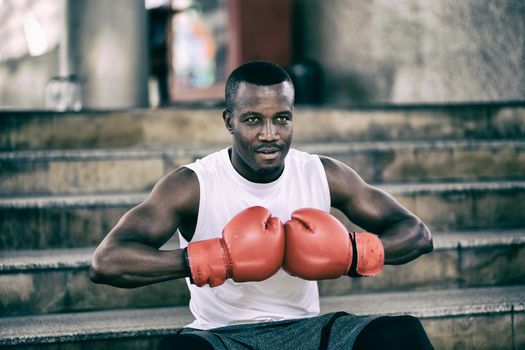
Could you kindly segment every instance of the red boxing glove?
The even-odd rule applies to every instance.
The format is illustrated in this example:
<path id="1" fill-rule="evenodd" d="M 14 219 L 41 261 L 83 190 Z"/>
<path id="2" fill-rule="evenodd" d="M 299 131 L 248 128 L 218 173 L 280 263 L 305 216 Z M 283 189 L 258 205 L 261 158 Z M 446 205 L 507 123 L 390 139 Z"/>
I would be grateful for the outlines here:
<path id="1" fill-rule="evenodd" d="M 366 232 L 349 234 L 343 224 L 330 214 L 320 210 L 311 208 L 303 208 L 292 213 L 292 218 L 285 225 L 286 246 L 283 267 L 289 274 L 309 280 L 316 280 L 337 278 L 343 275 L 356 276 L 375 276 L 381 271 L 384 264 L 384 250 L 381 240 L 376 235 Z"/>
<path id="2" fill-rule="evenodd" d="M 194 284 L 200 287 L 208 283 L 212 287 L 222 285 L 226 279 L 231 278 L 236 282 L 259 281 L 265 280 L 276 273 L 282 264 L 284 253 L 284 228 L 279 218 L 271 216 L 270 212 L 265 208 L 257 206 L 245 209 L 233 217 L 224 228 L 222 232 L 223 237 L 190 243 L 187 248 L 188 260 L 192 279 Z"/>

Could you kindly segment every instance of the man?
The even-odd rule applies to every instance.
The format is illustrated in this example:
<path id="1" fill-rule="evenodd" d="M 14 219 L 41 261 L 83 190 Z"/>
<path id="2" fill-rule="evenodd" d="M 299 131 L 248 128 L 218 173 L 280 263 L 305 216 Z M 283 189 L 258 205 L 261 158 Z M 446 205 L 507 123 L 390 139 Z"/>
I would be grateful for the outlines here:
<path id="1" fill-rule="evenodd" d="M 433 348 L 417 318 L 408 316 L 396 317 L 359 316 L 343 313 L 319 315 L 319 299 L 316 280 L 347 275 L 353 277 L 378 274 L 384 264 L 404 264 L 433 249 L 431 235 L 423 223 L 386 193 L 365 183 L 351 167 L 331 158 L 312 155 L 290 148 L 293 130 L 294 88 L 289 76 L 282 68 L 269 62 L 256 61 L 243 64 L 231 73 L 226 85 L 226 108 L 223 112 L 224 123 L 233 140 L 232 146 L 172 172 L 159 181 L 145 201 L 125 214 L 96 250 L 90 272 L 93 281 L 128 288 L 185 277 L 191 293 L 190 308 L 196 319 L 177 335 L 162 342 L 163 347 L 217 349 L 289 349 L 302 348 L 380 349 Z M 328 213 L 331 207 L 339 209 L 353 222 L 372 233 L 347 233 L 343 225 Z M 158 249 L 179 229 L 181 248 L 167 251 Z"/>

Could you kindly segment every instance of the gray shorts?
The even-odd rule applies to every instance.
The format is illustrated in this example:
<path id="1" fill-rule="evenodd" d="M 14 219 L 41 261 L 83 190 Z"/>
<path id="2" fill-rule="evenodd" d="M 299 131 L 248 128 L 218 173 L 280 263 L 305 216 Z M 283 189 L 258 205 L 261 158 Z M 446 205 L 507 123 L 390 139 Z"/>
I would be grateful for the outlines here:
<path id="1" fill-rule="evenodd" d="M 276 349 L 280 350 L 319 349 L 351 349 L 358 335 L 367 324 L 379 316 L 361 316 L 340 312 L 336 312 L 305 319 L 268 322 L 221 327 L 208 330 L 199 330 L 191 328 L 183 328 L 179 334 L 192 334 L 203 338 L 211 344 L 217 350 L 256 350 Z"/>

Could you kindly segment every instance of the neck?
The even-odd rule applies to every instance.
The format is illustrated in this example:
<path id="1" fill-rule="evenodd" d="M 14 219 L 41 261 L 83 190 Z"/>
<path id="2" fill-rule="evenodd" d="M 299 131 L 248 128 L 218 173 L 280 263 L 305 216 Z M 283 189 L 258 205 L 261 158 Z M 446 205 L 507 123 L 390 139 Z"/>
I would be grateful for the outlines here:
<path id="1" fill-rule="evenodd" d="M 255 170 L 250 167 L 242 158 L 237 155 L 234 155 L 232 148 L 228 148 L 228 152 L 231 163 L 236 172 L 247 180 L 251 182 L 258 183 L 268 183 L 272 182 L 276 180 L 280 177 L 284 170 L 284 164 L 278 167 L 265 169 Z"/>

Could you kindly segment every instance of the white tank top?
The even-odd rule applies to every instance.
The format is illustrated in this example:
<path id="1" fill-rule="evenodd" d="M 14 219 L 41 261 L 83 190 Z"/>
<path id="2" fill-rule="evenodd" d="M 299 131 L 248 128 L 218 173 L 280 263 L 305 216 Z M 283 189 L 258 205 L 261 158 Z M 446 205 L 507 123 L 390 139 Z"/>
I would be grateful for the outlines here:
<path id="1" fill-rule="evenodd" d="M 285 159 L 285 167 L 281 176 L 273 182 L 264 184 L 250 182 L 237 173 L 230 161 L 227 148 L 187 165 L 197 175 L 200 187 L 200 202 L 197 223 L 192 242 L 220 237 L 222 229 L 233 216 L 245 208 L 258 205 L 266 207 L 283 222 L 287 221 L 294 210 L 306 207 L 318 208 L 327 212 L 330 210 L 330 198 L 328 184 L 323 166 L 318 156 L 291 149 Z M 191 295 L 189 306 L 196 320 L 187 326 L 199 329 L 207 329 L 237 324 L 271 321 L 311 317 L 319 314 L 319 297 L 317 283 L 290 276 L 281 268 L 275 275 L 264 281 L 237 283 L 230 279 L 220 286 L 212 288 L 208 286 L 200 287 L 193 285 L 186 279 Z M 182 249 L 188 245 L 187 241 L 179 234 Z"/>

